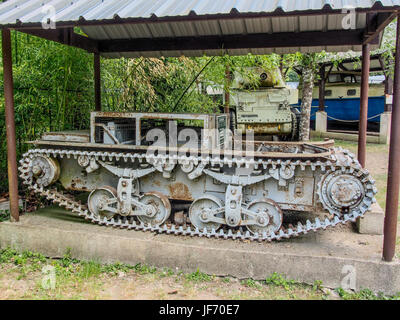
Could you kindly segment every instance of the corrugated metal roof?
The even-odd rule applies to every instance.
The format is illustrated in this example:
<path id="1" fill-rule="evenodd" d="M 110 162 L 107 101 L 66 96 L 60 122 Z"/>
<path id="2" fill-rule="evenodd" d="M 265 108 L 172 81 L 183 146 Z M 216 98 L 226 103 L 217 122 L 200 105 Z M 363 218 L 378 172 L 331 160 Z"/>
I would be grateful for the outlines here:
<path id="1" fill-rule="evenodd" d="M 55 9 L 55 22 L 60 25 L 79 25 L 89 38 L 99 40 L 176 37 L 288 32 L 343 30 L 342 23 L 343 18 L 342 9 L 352 7 L 357 9 L 357 28 L 361 29 L 366 27 L 366 10 L 400 9 L 400 0 L 237 0 L 48 0 L 8 0 L 0 5 L 0 26 L 18 27 L 31 26 L 39 26 L 49 12 L 44 9 L 50 7 Z M 252 53 L 256 54 L 279 53 L 286 53 L 300 51 L 304 52 L 361 50 L 359 46 L 345 46 L 341 47 L 294 47 L 288 48 L 227 50 L 223 52 L 234 55 Z M 221 50 L 194 51 L 112 53 L 103 54 L 108 57 L 131 56 L 178 56 L 183 55 L 192 56 L 221 54 Z"/>
<path id="2" fill-rule="evenodd" d="M 63 22 L 76 22 L 80 20 L 92 21 L 113 20 L 117 17 L 121 19 L 147 18 L 156 17 L 160 18 L 186 16 L 192 14 L 200 16 L 211 15 L 226 15 L 235 12 L 242 14 L 255 13 L 269 13 L 280 12 L 286 13 L 307 11 L 338 10 L 349 7 L 364 9 L 390 7 L 400 6 L 400 0 L 281 0 L 181 0 L 56 0 L 8 0 L 0 5 L 0 25 L 12 25 L 18 22 L 27 23 L 40 23 L 46 14 L 42 9 L 47 5 L 53 6 L 56 11 L 56 21 Z"/>

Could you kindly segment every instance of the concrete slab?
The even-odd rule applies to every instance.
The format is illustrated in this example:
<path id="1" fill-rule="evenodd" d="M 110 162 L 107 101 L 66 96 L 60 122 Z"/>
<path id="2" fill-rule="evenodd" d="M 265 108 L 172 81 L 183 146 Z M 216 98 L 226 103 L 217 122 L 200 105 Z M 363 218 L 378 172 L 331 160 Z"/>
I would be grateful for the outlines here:
<path id="1" fill-rule="evenodd" d="M 357 142 L 358 140 L 358 134 L 353 134 L 334 132 L 329 132 L 331 131 L 325 132 L 317 132 L 312 130 L 309 135 L 313 138 L 326 138 L 340 140 Z M 367 138 L 367 143 L 381 144 L 379 136 L 374 136 L 368 135 Z"/>
<path id="2" fill-rule="evenodd" d="M 316 120 L 315 124 L 316 128 L 315 131 L 318 132 L 323 133 L 327 132 L 327 113 L 322 111 L 318 111 L 317 113 L 316 111 Z"/>
<path id="3" fill-rule="evenodd" d="M 381 145 L 382 144 L 389 144 L 390 142 L 391 128 L 391 123 L 392 113 L 390 112 L 385 112 L 381 115 L 380 120 L 380 129 L 379 136 Z"/>
<path id="4" fill-rule="evenodd" d="M 384 210 L 380 207 L 378 203 L 374 203 L 369 212 L 362 218 L 357 220 L 356 224 L 358 232 L 364 234 L 379 235 L 383 235 L 384 227 Z"/>
<path id="5" fill-rule="evenodd" d="M 250 278 L 261 280 L 267 278 L 274 272 L 285 274 L 289 278 L 311 284 L 318 280 L 322 281 L 325 286 L 333 288 L 343 287 L 343 281 L 354 275 L 356 289 L 366 288 L 387 294 L 394 294 L 400 291 L 400 264 L 398 260 L 389 264 L 381 260 L 382 236 L 362 235 L 354 232 L 354 226 L 348 225 L 325 231 L 309 234 L 295 239 L 269 243 L 247 243 L 239 241 L 201 238 L 194 238 L 138 231 L 115 229 L 94 225 L 59 208 L 52 207 L 40 210 L 34 214 L 23 215 L 19 223 L 0 222 L 0 246 L 39 252 L 51 257 L 61 257 L 69 247 L 73 257 L 84 260 L 92 259 L 106 263 L 117 262 L 132 264 L 142 263 L 158 267 L 166 267 L 186 272 L 200 271 L 220 276 L 230 275 L 241 279 Z"/>
<path id="6" fill-rule="evenodd" d="M 2 213 L 9 212 L 10 210 L 10 205 L 9 201 L 5 201 L 5 202 L 0 203 L 0 213 Z M 24 205 L 23 201 L 21 200 L 23 199 L 19 199 L 19 207 L 22 209 Z"/>

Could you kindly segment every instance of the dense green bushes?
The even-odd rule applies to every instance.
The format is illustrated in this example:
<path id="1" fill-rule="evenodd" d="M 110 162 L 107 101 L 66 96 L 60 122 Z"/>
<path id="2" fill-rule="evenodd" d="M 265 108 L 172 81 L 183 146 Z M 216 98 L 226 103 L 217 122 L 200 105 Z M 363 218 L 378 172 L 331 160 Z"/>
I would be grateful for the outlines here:
<path id="1" fill-rule="evenodd" d="M 92 57 L 80 50 L 66 47 L 23 34 L 12 32 L 13 44 L 15 114 L 18 158 L 27 148 L 25 142 L 39 137 L 43 131 L 82 128 L 87 126 L 93 99 Z M 5 126 L 2 67 L 0 67 L 0 143 L 0 191 L 6 190 L 7 185 L 6 152 L 6 135 Z"/>
<path id="2" fill-rule="evenodd" d="M 15 113 L 18 159 L 29 148 L 25 142 L 39 138 L 42 132 L 89 128 L 90 111 L 94 108 L 93 75 L 93 56 L 81 50 L 54 43 L 21 33 L 12 32 L 15 106 Z M 103 106 L 105 110 L 126 111 L 171 111 L 185 89 L 208 58 L 198 59 L 178 58 L 180 59 L 138 59 L 102 60 Z M 193 85 L 174 111 L 197 112 L 214 111 L 215 104 L 206 96 L 201 94 L 200 86 Z M 7 190 L 6 133 L 5 126 L 3 86 L 3 69 L 0 61 L 0 192 Z"/>
<path id="3" fill-rule="evenodd" d="M 25 142 L 39 138 L 43 132 L 89 128 L 90 111 L 94 108 L 93 75 L 93 56 L 81 50 L 54 43 L 21 33 L 12 32 L 16 131 L 18 159 L 29 148 Z M 213 58 L 211 62 L 209 57 L 194 58 L 128 59 L 102 60 L 102 101 L 104 110 L 125 111 L 192 112 L 218 112 L 218 104 L 205 94 L 204 90 L 207 85 L 220 85 L 229 91 L 229 83 L 225 78 L 225 70 L 246 72 L 245 68 L 256 64 L 268 67 L 279 65 L 279 56 L 257 57 L 249 55 L 235 58 L 226 56 Z M 0 192 L 7 190 L 6 145 L 3 87 L 3 69 L 0 61 Z M 201 72 L 205 65 L 207 69 Z"/>

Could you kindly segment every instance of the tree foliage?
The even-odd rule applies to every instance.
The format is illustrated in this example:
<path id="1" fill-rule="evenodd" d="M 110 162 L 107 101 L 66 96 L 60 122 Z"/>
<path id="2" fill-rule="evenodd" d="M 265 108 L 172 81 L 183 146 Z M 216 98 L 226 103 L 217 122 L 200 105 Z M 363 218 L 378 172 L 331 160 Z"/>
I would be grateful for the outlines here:
<path id="1" fill-rule="evenodd" d="M 94 109 L 93 56 L 79 49 L 68 47 L 24 34 L 12 32 L 16 132 L 17 138 L 17 155 L 19 159 L 29 146 L 24 142 L 39 139 L 43 132 L 53 131 L 89 129 L 90 112 Z M 279 55 L 260 57 L 250 55 L 241 57 L 222 56 L 213 58 L 208 57 L 192 58 L 153 58 L 102 60 L 102 102 L 104 110 L 117 111 L 179 112 L 209 113 L 219 111 L 218 106 L 204 91 L 207 86 L 222 87 L 230 91 L 229 82 L 224 75 L 227 67 L 233 72 L 240 72 L 256 82 L 254 75 L 246 68 L 256 65 L 271 68 L 279 65 Z M 0 179 L 0 191 L 5 191 L 7 187 L 6 139 L 3 89 L 3 69 L 0 62 L 0 124 L 1 128 Z"/>
<path id="2" fill-rule="evenodd" d="M 16 32 L 12 32 L 13 61 L 14 81 L 15 115 L 18 158 L 27 148 L 25 141 L 36 140 L 44 131 L 75 129 L 85 128 L 89 122 L 89 114 L 93 104 L 93 79 L 93 68 L 92 57 L 80 50 L 74 49 Z M 3 68 L 0 64 L 0 139 L 1 143 L 0 162 L 0 190 L 6 189 L 7 180 L 6 157 L 6 137 L 3 88 Z"/>

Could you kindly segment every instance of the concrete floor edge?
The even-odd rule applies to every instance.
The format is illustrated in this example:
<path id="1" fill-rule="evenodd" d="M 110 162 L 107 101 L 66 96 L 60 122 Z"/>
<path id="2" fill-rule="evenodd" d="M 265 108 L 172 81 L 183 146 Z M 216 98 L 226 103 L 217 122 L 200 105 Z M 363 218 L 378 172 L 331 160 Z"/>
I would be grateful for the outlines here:
<path id="1" fill-rule="evenodd" d="M 203 272 L 219 276 L 232 276 L 240 279 L 249 278 L 257 280 L 264 280 L 274 272 L 284 274 L 287 278 L 310 284 L 318 280 L 325 286 L 333 288 L 341 287 L 354 276 L 356 280 L 356 289 L 368 288 L 376 292 L 382 292 L 386 294 L 395 294 L 400 291 L 400 265 L 398 261 L 387 263 L 374 259 L 357 259 L 329 256 L 298 255 L 291 253 L 274 253 L 262 251 L 224 248 L 217 246 L 214 241 L 211 246 L 203 246 L 209 239 L 202 239 L 202 245 L 195 245 L 160 241 L 157 236 L 142 239 L 131 236 L 127 237 L 99 232 L 74 230 L 17 223 L 4 222 L 0 224 L 0 247 L 10 247 L 20 250 L 29 250 L 41 253 L 50 257 L 62 257 L 69 247 L 74 258 L 85 260 L 94 260 L 105 263 L 120 262 L 133 265 L 138 263 L 142 263 L 160 268 L 165 267 L 170 268 L 176 271 L 193 272 L 198 269 Z"/>

